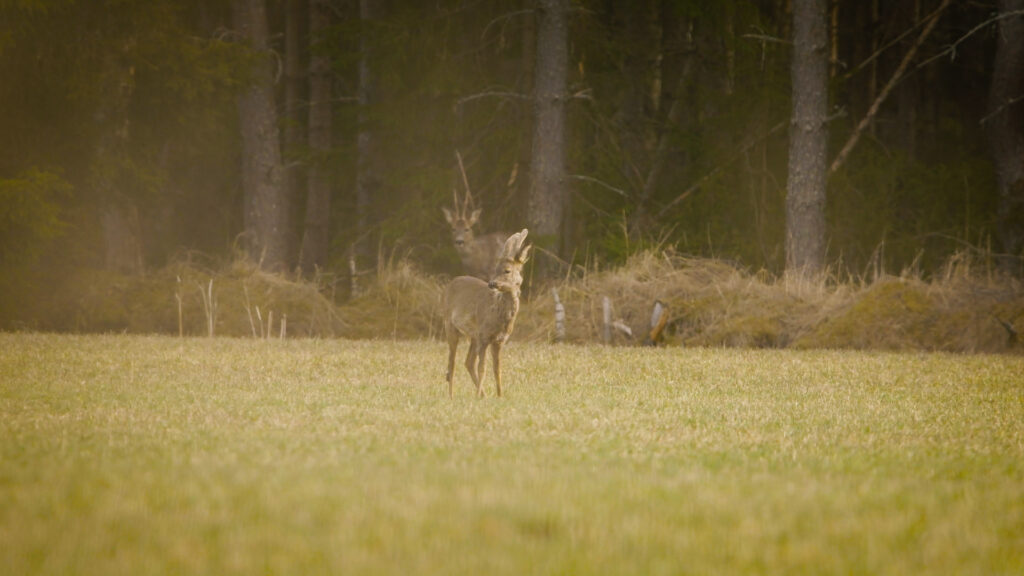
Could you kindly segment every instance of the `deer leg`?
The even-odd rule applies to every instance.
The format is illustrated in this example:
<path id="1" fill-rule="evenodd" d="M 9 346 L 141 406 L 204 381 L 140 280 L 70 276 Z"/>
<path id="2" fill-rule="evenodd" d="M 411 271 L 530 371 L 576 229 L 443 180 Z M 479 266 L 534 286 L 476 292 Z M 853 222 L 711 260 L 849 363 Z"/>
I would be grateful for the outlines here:
<path id="1" fill-rule="evenodd" d="M 477 372 L 479 376 L 478 393 L 478 397 L 483 397 L 484 393 L 482 383 L 486 373 L 485 365 L 486 353 L 488 347 L 486 343 L 484 343 L 478 346 Z"/>
<path id="2" fill-rule="evenodd" d="M 481 390 L 480 378 L 476 370 L 476 362 L 478 350 L 478 343 L 476 339 L 470 339 L 470 343 L 465 362 L 465 366 L 471 377 L 479 395 Z"/>
<path id="3" fill-rule="evenodd" d="M 455 359 L 459 342 L 459 336 L 453 327 L 446 326 L 447 338 L 449 346 L 449 352 L 446 377 L 448 385 L 449 397 L 453 398 L 453 380 Z"/>
<path id="4" fill-rule="evenodd" d="M 501 344 L 498 342 L 494 342 L 491 346 L 494 376 L 496 381 L 496 388 L 498 397 L 502 396 L 501 378 L 500 357 Z"/>

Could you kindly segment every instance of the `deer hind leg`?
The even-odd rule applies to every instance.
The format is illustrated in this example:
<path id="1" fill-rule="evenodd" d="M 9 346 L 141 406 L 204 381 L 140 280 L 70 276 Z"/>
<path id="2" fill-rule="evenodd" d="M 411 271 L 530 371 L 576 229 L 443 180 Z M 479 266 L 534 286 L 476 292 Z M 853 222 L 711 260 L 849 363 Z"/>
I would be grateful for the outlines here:
<path id="1" fill-rule="evenodd" d="M 496 342 L 491 345 L 491 349 L 494 375 L 496 383 L 496 389 L 498 398 L 502 396 L 501 377 L 500 359 L 501 343 Z"/>
<path id="2" fill-rule="evenodd" d="M 447 367 L 446 378 L 448 385 L 449 397 L 453 398 L 453 383 L 455 359 L 459 342 L 459 334 L 454 328 L 446 324 L 445 328 L 449 347 L 449 353 Z"/>
<path id="3" fill-rule="evenodd" d="M 478 396 L 483 398 L 484 394 L 482 384 L 483 380 L 486 374 L 485 362 L 488 345 L 485 343 L 481 343 L 478 347 L 477 372 L 479 376 L 478 385 Z"/>
<path id="4" fill-rule="evenodd" d="M 471 377 L 479 395 L 481 394 L 481 388 L 480 377 L 477 370 L 477 359 L 479 346 L 477 340 L 471 338 L 465 362 L 465 366 Z"/>

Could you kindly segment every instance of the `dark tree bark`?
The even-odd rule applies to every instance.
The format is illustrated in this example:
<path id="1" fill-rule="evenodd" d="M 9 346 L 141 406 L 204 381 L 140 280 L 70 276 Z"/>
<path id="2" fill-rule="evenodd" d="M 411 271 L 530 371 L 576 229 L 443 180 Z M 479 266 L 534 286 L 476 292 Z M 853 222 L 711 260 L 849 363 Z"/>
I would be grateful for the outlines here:
<path id="1" fill-rule="evenodd" d="M 142 234 L 139 215 L 135 203 L 127 199 L 123 199 L 120 203 L 107 202 L 101 216 L 101 223 L 103 231 L 105 247 L 105 266 L 109 270 L 130 274 L 137 274 L 143 271 L 143 255 L 141 241 Z"/>
<path id="2" fill-rule="evenodd" d="M 323 42 L 323 35 L 330 23 L 329 7 L 326 0 L 309 0 L 309 23 L 311 50 L 309 74 L 310 78 L 309 131 L 308 141 L 311 159 L 308 172 L 305 223 L 300 256 L 300 264 L 304 274 L 312 274 L 318 269 L 324 268 L 327 263 L 329 245 L 330 181 L 326 165 L 326 156 L 331 147 L 332 114 L 331 107 L 331 86 L 330 61 L 328 55 L 318 43 Z"/>
<path id="3" fill-rule="evenodd" d="M 786 204 L 786 274 L 819 274 L 824 264 L 826 242 L 825 238 L 826 160 L 827 134 L 826 130 L 828 57 L 826 0 L 793 0 L 792 109 Z"/>
<path id="4" fill-rule="evenodd" d="M 1009 256 L 1006 266 L 1020 265 L 1020 259 L 1024 254 L 1024 16 L 1019 15 L 1003 17 L 998 24 L 997 46 L 989 98 L 989 111 L 986 122 L 996 172 L 998 193 L 997 229 L 1003 252 Z M 1024 10 L 1024 0 L 998 0 L 1000 15 Z"/>
<path id="5" fill-rule="evenodd" d="M 242 137 L 242 185 L 245 204 L 245 226 L 249 256 L 267 270 L 282 270 L 287 266 L 288 209 L 281 158 L 277 114 L 274 103 L 274 65 L 268 49 L 268 30 L 264 0 L 234 0 L 233 9 L 235 24 L 257 58 L 252 71 L 251 85 L 240 96 L 238 107 Z"/>
<path id="6" fill-rule="evenodd" d="M 528 210 L 530 236 L 533 243 L 553 253 L 559 253 L 566 200 L 565 163 L 565 109 L 567 98 L 568 48 L 568 0 L 538 0 L 539 16 L 537 31 L 537 54 L 534 97 L 535 114 L 531 164 L 531 185 Z M 540 272 L 546 274 L 554 271 L 554 265 L 545 258 L 537 260 Z"/>
<path id="7" fill-rule="evenodd" d="M 303 34 L 307 0 L 285 0 L 285 25 L 284 40 L 285 44 L 284 67 L 285 79 L 284 100 L 283 153 L 285 164 L 285 193 L 289 201 L 290 212 L 287 220 L 292 223 L 298 222 L 297 210 L 300 205 L 303 174 L 297 159 L 303 146 L 303 123 L 302 114 L 305 108 L 302 104 L 305 92 L 304 85 L 307 72 L 303 69 L 304 51 Z M 289 246 L 301 246 L 293 236 L 288 239 Z M 292 234 L 296 233 L 294 228 L 290 227 Z M 302 265 L 300 251 L 299 264 Z"/>
<path id="8" fill-rule="evenodd" d="M 356 184 L 357 238 L 353 247 L 356 259 L 363 266 L 370 260 L 370 237 L 372 204 L 379 185 L 379 179 L 375 167 L 374 158 L 376 142 L 369 111 L 375 95 L 375 79 L 372 64 L 370 29 L 377 12 L 377 0 L 360 0 L 360 18 L 363 24 L 360 39 L 358 102 L 357 165 Z"/>

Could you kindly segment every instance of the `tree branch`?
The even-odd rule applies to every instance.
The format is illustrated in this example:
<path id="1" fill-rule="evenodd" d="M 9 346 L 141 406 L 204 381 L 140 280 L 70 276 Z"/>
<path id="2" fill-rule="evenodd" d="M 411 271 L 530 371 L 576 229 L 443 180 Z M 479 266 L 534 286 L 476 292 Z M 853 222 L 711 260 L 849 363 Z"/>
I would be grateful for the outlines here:
<path id="1" fill-rule="evenodd" d="M 931 18 L 927 23 L 915 42 L 905 55 L 893 75 L 877 97 L 829 168 L 828 173 L 832 174 L 840 168 L 858 142 L 861 135 L 877 114 L 881 105 L 886 99 L 894 87 L 901 78 L 926 38 L 930 35 L 943 11 L 951 4 L 952 0 L 943 0 L 942 4 L 932 13 Z"/>
<path id="2" fill-rule="evenodd" d="M 465 103 L 475 100 L 490 97 L 510 98 L 515 99 L 528 100 L 532 98 L 528 95 L 513 92 L 495 91 L 489 91 L 462 97 L 456 100 L 456 105 L 460 106 Z"/>
<path id="3" fill-rule="evenodd" d="M 958 46 L 979 31 L 991 24 L 1010 17 L 1024 15 L 1024 10 L 1016 10 L 1003 13 L 989 19 L 977 25 L 955 41 L 945 49 L 932 57 L 925 60 L 919 64 L 915 69 L 921 68 L 929 64 L 935 60 L 951 53 L 955 53 Z"/>
<path id="4" fill-rule="evenodd" d="M 610 185 L 596 178 L 579 174 L 568 174 L 568 178 L 580 180 L 593 183 L 599 185 L 624 197 L 628 198 L 629 194 L 623 190 Z"/>

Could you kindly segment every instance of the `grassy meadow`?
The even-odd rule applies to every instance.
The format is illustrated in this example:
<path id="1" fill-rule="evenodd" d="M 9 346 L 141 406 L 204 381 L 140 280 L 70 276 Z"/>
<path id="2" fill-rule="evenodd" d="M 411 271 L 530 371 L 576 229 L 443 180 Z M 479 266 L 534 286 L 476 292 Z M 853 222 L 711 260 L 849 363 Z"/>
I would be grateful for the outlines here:
<path id="1" fill-rule="evenodd" d="M 0 334 L 0 574 L 49 574 L 1024 574 L 1024 357 L 1012 356 L 695 348 L 649 349 L 511 342 L 503 356 L 507 396 L 478 398 L 460 361 L 454 400 L 448 398 L 443 376 L 447 347 L 436 341 L 277 340 Z"/>

